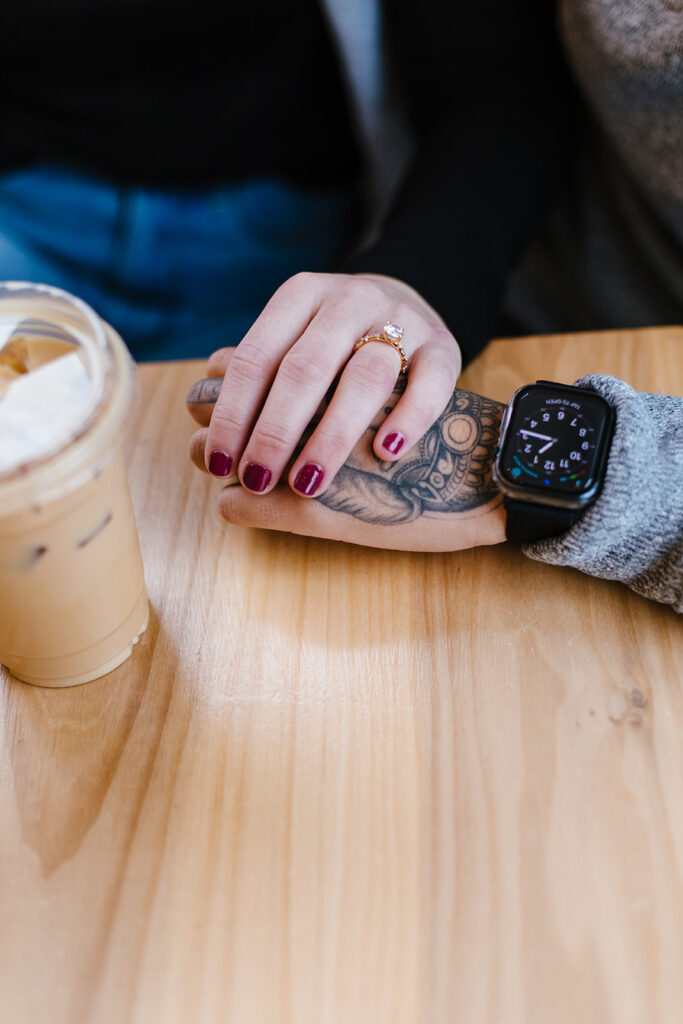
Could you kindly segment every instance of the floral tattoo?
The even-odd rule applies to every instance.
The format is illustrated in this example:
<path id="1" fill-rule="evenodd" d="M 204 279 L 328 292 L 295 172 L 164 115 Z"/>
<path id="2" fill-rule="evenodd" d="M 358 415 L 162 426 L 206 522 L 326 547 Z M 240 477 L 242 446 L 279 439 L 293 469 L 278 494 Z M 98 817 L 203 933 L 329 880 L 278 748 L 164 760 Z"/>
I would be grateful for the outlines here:
<path id="1" fill-rule="evenodd" d="M 407 523 L 423 515 L 430 517 L 479 514 L 497 500 L 502 500 L 490 477 L 504 406 L 486 397 L 456 389 L 446 409 L 413 449 L 403 458 L 393 463 L 386 463 L 374 456 L 375 464 L 358 465 L 353 455 L 347 464 L 340 469 L 330 487 L 317 499 L 328 508 L 351 515 L 366 522 L 382 525 Z M 398 397 L 403 389 L 400 385 L 394 394 Z"/>

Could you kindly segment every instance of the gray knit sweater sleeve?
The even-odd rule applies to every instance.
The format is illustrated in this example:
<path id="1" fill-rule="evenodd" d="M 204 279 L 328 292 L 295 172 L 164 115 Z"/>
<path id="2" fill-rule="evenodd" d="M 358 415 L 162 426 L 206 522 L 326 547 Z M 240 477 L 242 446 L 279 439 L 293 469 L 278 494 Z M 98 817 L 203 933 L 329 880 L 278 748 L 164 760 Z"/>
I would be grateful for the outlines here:
<path id="1" fill-rule="evenodd" d="M 625 383 L 610 377 L 589 374 L 575 383 L 603 395 L 616 409 L 616 426 L 602 493 L 580 522 L 561 536 L 527 545 L 523 549 L 529 557 L 552 564 L 571 566 L 591 575 L 621 581 L 643 596 L 673 606 L 678 613 L 683 613 L 683 399 L 659 394 L 638 393 Z"/>

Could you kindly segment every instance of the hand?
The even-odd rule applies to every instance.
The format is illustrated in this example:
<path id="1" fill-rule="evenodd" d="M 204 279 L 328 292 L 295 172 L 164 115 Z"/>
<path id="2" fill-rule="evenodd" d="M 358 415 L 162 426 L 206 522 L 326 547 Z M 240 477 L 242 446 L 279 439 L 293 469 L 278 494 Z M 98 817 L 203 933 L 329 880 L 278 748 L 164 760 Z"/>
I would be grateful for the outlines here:
<path id="1" fill-rule="evenodd" d="M 456 389 L 442 415 L 413 450 L 391 464 L 377 458 L 373 445 L 386 422 L 383 410 L 364 433 L 334 481 L 316 501 L 304 501 L 283 484 L 259 498 L 238 487 L 225 487 L 219 497 L 219 510 L 230 522 L 398 550 L 454 550 L 505 541 L 505 520 L 502 499 L 490 476 L 504 405 L 483 397 Z M 212 381 L 195 384 L 187 400 L 198 422 L 207 423 L 217 389 Z M 192 460 L 203 470 L 207 429 L 196 432 L 191 445 Z M 403 392 L 404 382 L 400 380 L 386 407 L 396 408 Z"/>
<path id="2" fill-rule="evenodd" d="M 375 275 L 335 275 L 302 273 L 290 279 L 276 292 L 236 350 L 220 349 L 209 360 L 209 376 L 225 375 L 207 435 L 204 457 L 207 468 L 219 477 L 238 480 L 255 493 L 266 494 L 275 487 L 321 402 L 341 372 L 326 411 L 288 471 L 289 484 L 298 493 L 311 498 L 324 493 L 367 426 L 390 397 L 401 366 L 399 353 L 388 344 L 368 343 L 351 357 L 354 342 L 367 333 L 379 333 L 388 320 L 405 328 L 403 343 L 410 368 L 405 394 L 376 433 L 373 447 L 378 458 L 389 463 L 408 452 L 445 408 L 461 369 L 459 346 L 436 313 L 415 290 L 397 279 Z"/>

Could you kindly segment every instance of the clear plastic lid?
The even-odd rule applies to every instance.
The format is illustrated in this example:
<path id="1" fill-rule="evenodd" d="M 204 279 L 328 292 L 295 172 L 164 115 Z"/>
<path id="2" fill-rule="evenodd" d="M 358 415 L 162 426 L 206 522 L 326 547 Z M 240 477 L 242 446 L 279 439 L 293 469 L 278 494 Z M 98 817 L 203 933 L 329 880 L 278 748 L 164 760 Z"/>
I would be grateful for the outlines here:
<path id="1" fill-rule="evenodd" d="M 96 473 L 121 444 L 134 393 L 134 365 L 121 339 L 87 304 L 61 290 L 49 286 L 22 282 L 0 282 L 0 515 L 15 512 L 28 505 L 50 501 L 78 487 Z"/>

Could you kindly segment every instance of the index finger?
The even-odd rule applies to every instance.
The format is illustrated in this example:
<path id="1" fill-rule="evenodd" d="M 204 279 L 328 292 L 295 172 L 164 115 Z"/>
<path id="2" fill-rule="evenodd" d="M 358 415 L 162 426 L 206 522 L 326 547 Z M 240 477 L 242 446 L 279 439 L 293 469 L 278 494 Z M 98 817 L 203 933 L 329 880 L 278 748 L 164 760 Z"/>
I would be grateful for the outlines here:
<path id="1" fill-rule="evenodd" d="M 230 358 L 211 420 L 207 441 L 206 460 L 209 471 L 221 477 L 226 477 L 237 468 L 248 433 L 264 401 L 282 359 L 315 315 L 327 285 L 323 275 L 301 273 L 285 282 L 272 297 Z"/>

